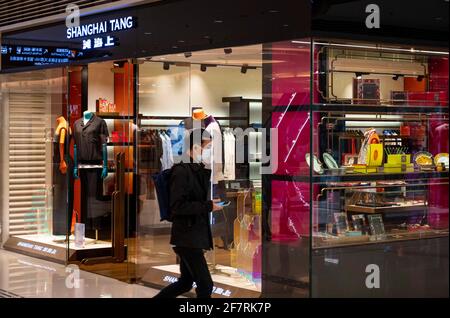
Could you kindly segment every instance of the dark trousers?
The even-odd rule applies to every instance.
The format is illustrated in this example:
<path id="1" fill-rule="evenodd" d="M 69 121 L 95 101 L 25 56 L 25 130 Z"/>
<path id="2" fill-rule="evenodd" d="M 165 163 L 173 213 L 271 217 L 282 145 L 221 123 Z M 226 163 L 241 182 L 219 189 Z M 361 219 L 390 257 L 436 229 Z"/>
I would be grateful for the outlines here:
<path id="1" fill-rule="evenodd" d="M 174 251 L 178 256 L 180 260 L 180 270 L 181 274 L 177 282 L 171 284 L 160 291 L 154 298 L 174 298 L 183 294 L 191 290 L 195 281 L 197 286 L 196 290 L 197 298 L 210 298 L 213 290 L 213 283 L 204 254 L 203 249 L 180 247 L 174 247 Z"/>

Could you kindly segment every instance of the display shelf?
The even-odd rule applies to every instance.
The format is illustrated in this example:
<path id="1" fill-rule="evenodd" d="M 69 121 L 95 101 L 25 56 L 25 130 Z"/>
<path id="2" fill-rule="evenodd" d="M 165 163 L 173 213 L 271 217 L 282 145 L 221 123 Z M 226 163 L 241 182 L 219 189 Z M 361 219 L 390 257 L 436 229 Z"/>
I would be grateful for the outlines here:
<path id="1" fill-rule="evenodd" d="M 133 120 L 133 116 L 132 115 L 128 116 L 116 115 L 108 115 L 104 116 L 101 116 L 102 119 L 106 119 L 123 120 Z"/>
<path id="2" fill-rule="evenodd" d="M 449 233 L 448 230 L 425 230 L 421 231 L 397 231 L 394 233 L 390 233 L 386 234 L 385 239 L 376 240 L 371 238 L 370 236 L 353 237 L 347 241 L 347 237 L 338 238 L 340 237 L 330 238 L 314 237 L 313 250 L 325 249 L 343 247 L 348 247 L 360 245 L 367 245 L 387 243 L 392 243 L 412 240 L 429 239 L 447 237 Z"/>
<path id="3" fill-rule="evenodd" d="M 107 146 L 133 146 L 133 142 L 109 142 L 108 141 Z"/>
<path id="4" fill-rule="evenodd" d="M 355 104 L 334 104 L 328 103 L 320 104 L 316 103 L 311 106 L 312 111 L 319 112 L 354 112 L 375 113 L 394 114 L 398 114 L 419 113 L 424 115 L 428 113 L 439 114 L 448 114 L 449 109 L 448 105 L 444 106 L 423 106 L 401 105 L 377 105 Z"/>
<path id="5" fill-rule="evenodd" d="M 109 168 L 108 171 L 109 173 L 113 173 L 116 172 L 116 168 Z M 130 168 L 128 168 L 123 171 L 125 172 L 129 172 L 127 173 L 134 172 L 134 170 Z"/>
<path id="6" fill-rule="evenodd" d="M 313 175 L 311 181 L 308 175 L 281 175 L 277 174 L 272 176 L 273 180 L 283 181 L 306 182 L 318 183 L 337 182 L 343 182 L 360 181 L 364 182 L 390 180 L 409 180 L 426 179 L 449 178 L 449 172 L 447 171 L 440 172 L 434 171 L 427 172 L 427 171 L 404 172 L 398 173 L 336 173 L 329 170 L 325 170 L 325 173 L 321 175 Z"/>
<path id="7" fill-rule="evenodd" d="M 423 204 L 417 205 L 398 205 L 379 207 L 373 207 L 357 205 L 352 204 L 346 206 L 346 211 L 354 213 L 372 214 L 381 213 L 399 213 L 415 211 L 419 210 L 423 210 L 427 208 L 427 205 Z"/>

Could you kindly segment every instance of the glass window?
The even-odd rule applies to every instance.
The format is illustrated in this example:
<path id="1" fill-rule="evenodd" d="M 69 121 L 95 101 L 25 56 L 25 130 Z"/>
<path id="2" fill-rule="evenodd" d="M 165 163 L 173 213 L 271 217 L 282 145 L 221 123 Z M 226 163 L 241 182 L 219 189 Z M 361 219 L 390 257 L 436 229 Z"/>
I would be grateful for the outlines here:
<path id="1" fill-rule="evenodd" d="M 138 167 L 140 182 L 138 237 L 138 264 L 142 282 L 149 285 L 165 286 L 176 280 L 179 274 L 179 261 L 170 246 L 171 222 L 160 221 L 158 198 L 151 175 L 173 166 L 186 158 L 187 149 L 186 136 L 191 129 L 203 127 L 213 136 L 213 157 L 211 185 L 207 198 L 219 198 L 228 204 L 223 210 L 209 215 L 213 238 L 214 250 L 206 252 L 206 257 L 214 282 L 213 296 L 218 297 L 259 297 L 261 290 L 261 230 L 262 192 L 260 167 L 262 133 L 258 130 L 262 122 L 262 45 L 246 46 L 155 57 L 143 61 L 139 68 L 139 156 Z M 194 119 L 199 117 L 195 114 L 201 114 L 203 119 Z"/>
<path id="2" fill-rule="evenodd" d="M 313 89 L 312 117 L 315 123 L 312 127 L 312 150 L 316 165 L 312 165 L 312 297 L 341 297 L 345 287 L 345 297 L 425 297 L 444 295 L 447 289 L 444 277 L 448 277 L 448 270 L 442 263 L 448 243 L 448 53 L 426 50 L 360 43 L 349 43 L 315 40 L 313 55 L 315 63 L 311 71 L 314 76 Z M 436 270 L 444 275 L 438 279 L 431 278 L 429 273 Z"/>

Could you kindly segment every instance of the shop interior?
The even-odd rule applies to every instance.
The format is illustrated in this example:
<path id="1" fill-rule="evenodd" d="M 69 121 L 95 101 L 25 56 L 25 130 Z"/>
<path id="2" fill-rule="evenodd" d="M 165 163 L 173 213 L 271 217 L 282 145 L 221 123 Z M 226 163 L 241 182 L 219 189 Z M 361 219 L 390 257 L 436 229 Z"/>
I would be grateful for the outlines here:
<path id="1" fill-rule="evenodd" d="M 260 145 L 258 127 L 261 127 L 262 107 L 262 45 L 229 48 L 147 58 L 139 61 L 139 90 L 140 134 L 138 143 L 140 186 L 139 199 L 137 261 L 139 271 L 145 272 L 141 282 L 152 284 L 168 284 L 178 271 L 175 255 L 169 247 L 170 223 L 160 221 L 151 173 L 165 168 L 166 162 L 152 162 L 147 154 L 158 142 L 158 134 L 168 135 L 173 143 L 169 163 L 179 160 L 184 152 L 182 137 L 186 129 L 202 127 L 209 131 L 220 134 L 218 142 L 213 136 L 213 148 L 223 150 L 223 155 L 219 152 L 213 154 L 214 158 L 224 156 L 223 164 L 215 164 L 212 170 L 213 196 L 229 201 L 230 205 L 224 208 L 222 213 L 215 214 L 211 218 L 215 249 L 206 255 L 218 292 L 254 297 L 259 294 L 261 285 L 261 176 L 259 171 Z M 236 128 L 249 129 L 254 128 L 245 141 L 245 148 L 241 147 L 232 132 Z M 244 162 L 236 160 L 237 151 L 245 151 Z M 207 117 L 203 120 L 191 120 L 200 112 Z"/>

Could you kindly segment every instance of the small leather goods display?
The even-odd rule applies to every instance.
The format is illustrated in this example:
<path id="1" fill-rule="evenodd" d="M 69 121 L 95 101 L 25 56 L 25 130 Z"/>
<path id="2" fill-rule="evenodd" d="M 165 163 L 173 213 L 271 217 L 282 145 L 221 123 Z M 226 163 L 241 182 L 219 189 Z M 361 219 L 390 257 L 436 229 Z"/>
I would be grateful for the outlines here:
<path id="1" fill-rule="evenodd" d="M 371 144 L 369 145 L 369 149 L 367 153 L 367 165 L 370 167 L 374 167 L 381 166 L 383 162 L 383 155 L 384 153 L 383 148 L 383 144 L 379 143 L 377 144 Z"/>

